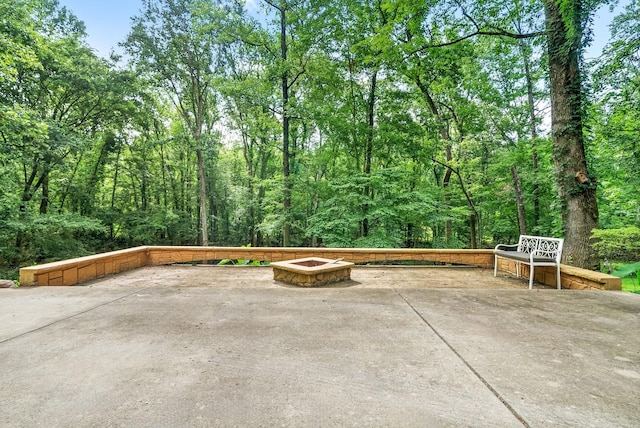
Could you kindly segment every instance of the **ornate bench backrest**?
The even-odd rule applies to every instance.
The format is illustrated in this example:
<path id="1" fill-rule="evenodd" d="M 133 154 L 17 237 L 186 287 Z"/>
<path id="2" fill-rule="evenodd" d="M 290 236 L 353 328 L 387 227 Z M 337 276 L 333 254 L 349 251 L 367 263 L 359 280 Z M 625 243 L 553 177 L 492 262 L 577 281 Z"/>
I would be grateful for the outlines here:
<path id="1" fill-rule="evenodd" d="M 517 251 L 525 253 L 531 253 L 535 251 L 537 255 L 552 258 L 559 262 L 561 257 L 563 244 L 564 239 L 558 238 L 551 238 L 538 236 L 520 235 Z"/>

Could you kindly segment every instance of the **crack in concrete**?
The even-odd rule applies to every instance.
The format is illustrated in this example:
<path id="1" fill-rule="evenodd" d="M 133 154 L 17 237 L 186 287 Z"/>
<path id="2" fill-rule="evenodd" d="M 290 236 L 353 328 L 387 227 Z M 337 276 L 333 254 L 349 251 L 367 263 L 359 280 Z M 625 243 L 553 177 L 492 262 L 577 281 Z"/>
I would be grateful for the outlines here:
<path id="1" fill-rule="evenodd" d="M 522 424 L 525 428 L 530 428 L 530 425 L 526 421 L 523 416 L 519 414 L 499 392 L 474 368 L 444 337 L 409 301 L 404 295 L 394 288 L 396 293 L 429 328 L 462 362 L 492 393 Z"/>
<path id="2" fill-rule="evenodd" d="M 78 316 L 92 311 L 96 309 L 116 302 L 129 297 L 134 294 L 138 293 L 141 289 L 137 289 L 130 293 L 115 299 L 100 304 L 70 315 L 53 321 L 46 324 L 40 326 L 31 330 L 26 331 L 15 336 L 0 340 L 0 345 L 35 332 L 42 330 L 48 327 L 56 324 L 73 318 Z"/>

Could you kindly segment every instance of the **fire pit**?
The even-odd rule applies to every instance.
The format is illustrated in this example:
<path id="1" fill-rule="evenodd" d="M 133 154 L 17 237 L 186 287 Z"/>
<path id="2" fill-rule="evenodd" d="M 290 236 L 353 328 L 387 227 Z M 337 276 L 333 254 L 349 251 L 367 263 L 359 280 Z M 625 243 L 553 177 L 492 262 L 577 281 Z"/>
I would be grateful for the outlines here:
<path id="1" fill-rule="evenodd" d="M 303 287 L 316 287 L 350 279 L 351 267 L 355 265 L 349 262 L 345 262 L 340 259 L 334 260 L 315 257 L 304 258 L 279 262 L 274 262 L 270 264 L 273 268 L 274 280 L 281 281 L 291 284 Z"/>

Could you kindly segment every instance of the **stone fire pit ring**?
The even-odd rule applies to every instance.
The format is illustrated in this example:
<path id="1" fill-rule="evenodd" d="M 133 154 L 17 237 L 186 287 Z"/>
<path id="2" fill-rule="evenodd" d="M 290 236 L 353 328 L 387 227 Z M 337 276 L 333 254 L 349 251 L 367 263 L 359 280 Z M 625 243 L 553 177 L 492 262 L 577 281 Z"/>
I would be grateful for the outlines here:
<path id="1" fill-rule="evenodd" d="M 277 262 L 273 262 L 269 265 L 273 268 L 274 280 L 280 281 L 302 287 L 318 287 L 350 279 L 351 268 L 354 266 L 354 263 L 342 261 L 341 259 L 334 260 L 317 257 L 308 257 L 299 259 Z"/>

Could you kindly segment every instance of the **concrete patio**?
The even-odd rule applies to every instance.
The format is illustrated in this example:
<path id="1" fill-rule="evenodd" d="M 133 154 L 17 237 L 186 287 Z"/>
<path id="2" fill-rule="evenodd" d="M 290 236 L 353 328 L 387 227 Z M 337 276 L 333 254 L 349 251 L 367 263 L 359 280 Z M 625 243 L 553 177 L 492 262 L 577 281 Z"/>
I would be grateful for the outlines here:
<path id="1" fill-rule="evenodd" d="M 146 267 L 73 287 L 27 287 L 0 290 L 0 427 L 60 426 L 193 427 L 227 426 L 504 427 L 604 427 L 640 427 L 640 312 L 640 296 L 621 292 L 558 290 L 540 286 L 529 292 L 526 281 L 504 275 L 494 279 L 492 270 L 473 268 L 354 268 L 349 281 L 322 288 L 299 288 L 275 282 L 270 268 L 191 266 Z"/>

